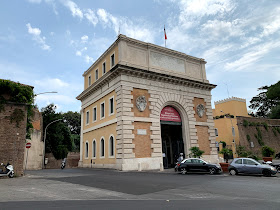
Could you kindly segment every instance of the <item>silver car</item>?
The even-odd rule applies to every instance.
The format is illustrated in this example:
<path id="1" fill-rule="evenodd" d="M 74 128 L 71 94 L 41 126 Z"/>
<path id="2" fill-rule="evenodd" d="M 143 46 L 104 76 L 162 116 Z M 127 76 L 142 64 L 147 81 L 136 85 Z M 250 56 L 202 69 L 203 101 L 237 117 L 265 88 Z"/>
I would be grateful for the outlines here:
<path id="1" fill-rule="evenodd" d="M 268 176 L 275 175 L 277 172 L 277 170 L 273 167 L 269 165 L 261 164 L 255 160 L 250 158 L 235 158 L 229 166 L 228 168 L 230 176 L 231 175 L 237 175 L 238 173 L 251 174 L 263 174 L 264 176 Z"/>

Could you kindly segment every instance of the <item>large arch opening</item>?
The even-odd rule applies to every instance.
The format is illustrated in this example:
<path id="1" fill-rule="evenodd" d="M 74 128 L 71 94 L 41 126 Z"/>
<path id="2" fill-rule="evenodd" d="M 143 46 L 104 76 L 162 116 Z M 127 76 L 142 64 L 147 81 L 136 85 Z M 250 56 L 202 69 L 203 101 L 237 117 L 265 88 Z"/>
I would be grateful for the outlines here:
<path id="1" fill-rule="evenodd" d="M 182 122 L 181 117 L 179 113 L 174 107 L 170 106 L 165 106 L 162 110 L 160 116 L 161 130 L 162 148 L 163 164 L 164 168 L 169 168 L 174 167 L 180 154 L 181 153 L 185 154 L 184 149 L 184 144 L 182 132 Z"/>

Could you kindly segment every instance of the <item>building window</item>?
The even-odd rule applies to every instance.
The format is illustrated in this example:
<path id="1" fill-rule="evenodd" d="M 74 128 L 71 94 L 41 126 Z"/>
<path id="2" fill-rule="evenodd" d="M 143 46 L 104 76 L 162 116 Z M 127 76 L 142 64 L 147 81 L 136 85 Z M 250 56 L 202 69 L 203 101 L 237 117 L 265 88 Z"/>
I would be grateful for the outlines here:
<path id="1" fill-rule="evenodd" d="M 102 65 L 102 74 L 104 75 L 106 72 L 106 63 L 105 61 Z"/>
<path id="2" fill-rule="evenodd" d="M 88 86 L 92 85 L 91 84 L 91 75 L 89 75 L 88 78 Z"/>
<path id="3" fill-rule="evenodd" d="M 100 158 L 105 157 L 105 142 L 103 137 L 100 142 L 100 157 L 102 157 Z"/>
<path id="4" fill-rule="evenodd" d="M 105 116 L 105 102 L 104 102 L 100 104 L 100 119 L 103 119 Z"/>
<path id="5" fill-rule="evenodd" d="M 97 82 L 98 78 L 98 68 L 95 72 L 95 79 Z"/>
<path id="6" fill-rule="evenodd" d="M 112 68 L 115 64 L 115 55 L 113 53 L 111 56 L 111 60 L 110 58 L 111 62 L 111 66 Z"/>
<path id="7" fill-rule="evenodd" d="M 96 158 L 96 141 L 94 138 L 92 145 L 92 153 L 93 151 L 92 156 L 94 158 Z"/>
<path id="8" fill-rule="evenodd" d="M 86 114 L 86 125 L 90 124 L 89 123 L 89 111 L 87 111 Z"/>
<path id="9" fill-rule="evenodd" d="M 235 136 L 235 130 L 233 126 L 232 129 L 232 135 Z"/>
<path id="10" fill-rule="evenodd" d="M 218 136 L 218 130 L 219 129 L 215 128 L 215 136 Z"/>
<path id="11" fill-rule="evenodd" d="M 86 142 L 85 145 L 85 158 L 88 158 L 88 151 L 89 153 L 88 148 L 89 150 L 88 146 L 88 142 Z"/>
<path id="12" fill-rule="evenodd" d="M 94 123 L 97 119 L 97 107 L 94 107 L 93 110 L 93 121 Z"/>
<path id="13" fill-rule="evenodd" d="M 114 157 L 114 137 L 112 136 L 110 136 L 109 143 L 109 155 L 110 157 Z"/>
<path id="14" fill-rule="evenodd" d="M 110 98 L 109 101 L 109 115 L 115 114 L 114 113 L 114 96 Z"/>

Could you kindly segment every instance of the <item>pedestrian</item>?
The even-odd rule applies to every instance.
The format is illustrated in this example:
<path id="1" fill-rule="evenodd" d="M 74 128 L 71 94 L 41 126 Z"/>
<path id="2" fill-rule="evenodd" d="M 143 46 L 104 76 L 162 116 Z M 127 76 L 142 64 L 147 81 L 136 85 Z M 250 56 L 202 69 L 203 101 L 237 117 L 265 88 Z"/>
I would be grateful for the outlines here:
<path id="1" fill-rule="evenodd" d="M 183 159 L 183 153 L 180 153 L 180 155 L 178 159 L 176 160 L 180 163 L 181 163 Z"/>

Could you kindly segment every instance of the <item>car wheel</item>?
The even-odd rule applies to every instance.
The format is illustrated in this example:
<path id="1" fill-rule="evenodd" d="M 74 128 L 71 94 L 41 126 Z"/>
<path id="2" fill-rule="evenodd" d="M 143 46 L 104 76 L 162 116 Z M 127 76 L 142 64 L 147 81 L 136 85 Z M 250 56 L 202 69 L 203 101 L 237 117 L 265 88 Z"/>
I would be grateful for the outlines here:
<path id="1" fill-rule="evenodd" d="M 187 173 L 187 172 L 186 168 L 182 168 L 181 171 L 181 172 L 183 175 Z"/>
<path id="2" fill-rule="evenodd" d="M 230 169 L 229 174 L 233 176 L 238 174 L 236 170 L 234 169 Z"/>
<path id="3" fill-rule="evenodd" d="M 216 173 L 216 169 L 214 168 L 210 168 L 209 171 L 210 174 L 215 174 Z"/>
<path id="4" fill-rule="evenodd" d="M 271 171 L 267 170 L 265 170 L 264 169 L 263 174 L 265 177 L 270 177 L 271 175 Z"/>

